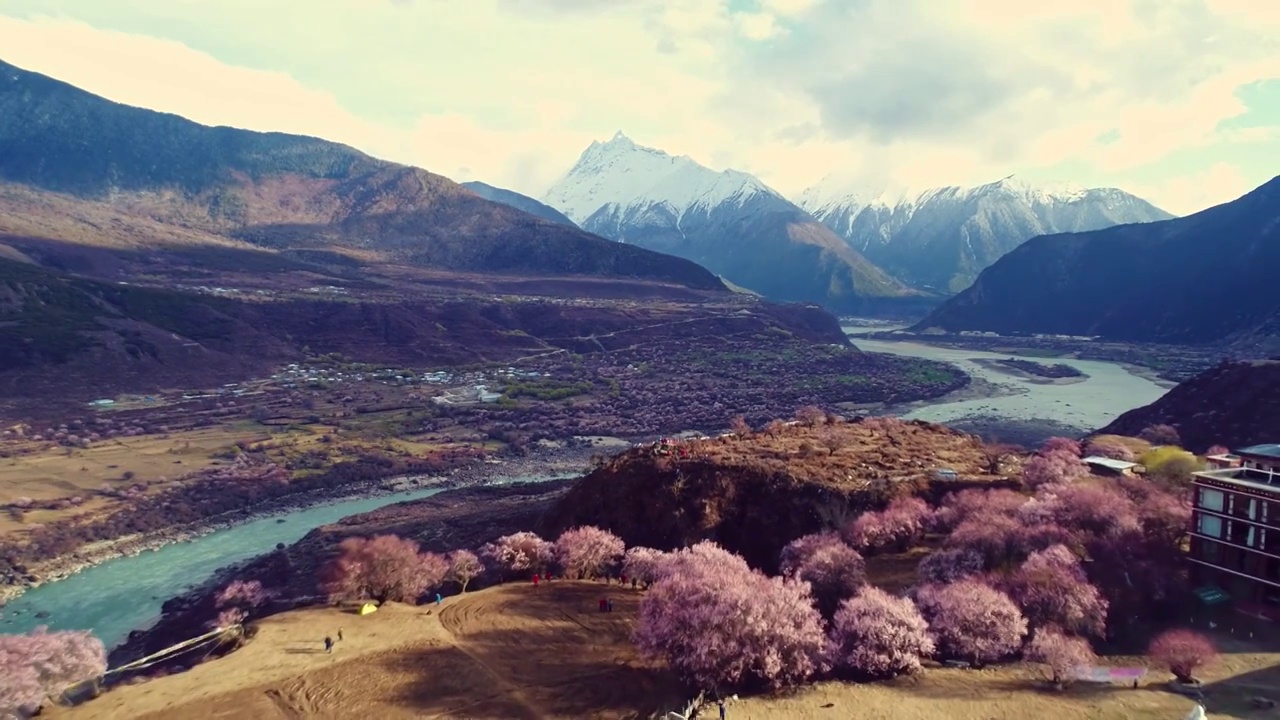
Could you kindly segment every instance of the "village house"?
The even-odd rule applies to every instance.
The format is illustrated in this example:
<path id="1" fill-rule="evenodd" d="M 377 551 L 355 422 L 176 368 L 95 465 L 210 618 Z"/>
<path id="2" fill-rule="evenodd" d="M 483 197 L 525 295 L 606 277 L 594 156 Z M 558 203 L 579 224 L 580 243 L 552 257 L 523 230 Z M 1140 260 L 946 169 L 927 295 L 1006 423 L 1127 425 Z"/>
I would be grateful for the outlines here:
<path id="1" fill-rule="evenodd" d="M 1088 456 L 1081 460 L 1096 474 L 1102 475 L 1131 476 L 1135 474 L 1138 463 L 1119 460 L 1101 456 Z"/>
<path id="2" fill-rule="evenodd" d="M 1240 610 L 1280 620 L 1280 443 L 1252 446 L 1234 451 L 1231 456 L 1240 462 L 1213 463 L 1213 468 L 1193 474 L 1193 506 L 1189 560 L 1192 565 L 1193 578 L 1198 585 L 1219 589 L 1232 599 Z"/>

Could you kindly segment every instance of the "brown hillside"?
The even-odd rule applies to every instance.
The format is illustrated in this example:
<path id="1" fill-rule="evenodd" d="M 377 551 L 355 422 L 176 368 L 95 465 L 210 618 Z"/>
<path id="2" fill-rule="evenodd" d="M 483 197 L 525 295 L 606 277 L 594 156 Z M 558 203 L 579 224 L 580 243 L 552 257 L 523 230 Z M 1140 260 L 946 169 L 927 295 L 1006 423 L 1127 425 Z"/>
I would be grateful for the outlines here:
<path id="1" fill-rule="evenodd" d="M 986 449 L 979 438 L 935 424 L 876 418 L 813 426 L 797 424 L 744 437 L 731 436 L 679 443 L 670 454 L 656 454 L 652 446 L 637 447 L 612 459 L 583 479 L 547 514 L 540 528 L 549 537 L 575 525 L 594 524 L 614 531 L 629 544 L 671 549 L 709 538 L 741 554 L 753 565 L 772 571 L 782 546 L 803 534 L 838 525 L 868 509 L 877 509 L 899 494 L 935 494 L 957 487 L 1001 479 L 990 473 Z M 955 469 L 960 481 L 933 480 L 935 469 Z"/>
<path id="2" fill-rule="evenodd" d="M 1125 412 L 1098 433 L 1136 436 L 1146 427 L 1157 424 L 1168 424 L 1178 429 L 1183 446 L 1195 452 L 1202 452 L 1212 445 L 1219 444 L 1234 448 L 1280 441 L 1280 359 L 1222 363 L 1179 385 L 1154 403 Z"/>

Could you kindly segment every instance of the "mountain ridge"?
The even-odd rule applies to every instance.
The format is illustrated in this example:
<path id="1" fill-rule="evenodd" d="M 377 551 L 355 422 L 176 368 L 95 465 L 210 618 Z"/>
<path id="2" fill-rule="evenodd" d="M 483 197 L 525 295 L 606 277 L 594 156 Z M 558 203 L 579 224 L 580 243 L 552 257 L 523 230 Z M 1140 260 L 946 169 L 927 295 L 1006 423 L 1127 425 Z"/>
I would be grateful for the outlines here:
<path id="1" fill-rule="evenodd" d="M 911 190 L 904 188 L 863 188 L 844 190 L 829 178 L 803 192 L 797 203 L 871 260 L 908 285 L 946 293 L 962 291 L 992 262 L 1032 237 L 1071 231 L 1084 231 L 1133 222 L 1147 222 L 1174 217 L 1142 199 L 1115 188 L 1086 188 L 1079 185 L 1032 183 L 1013 175 L 974 187 L 948 186 Z"/>
<path id="2" fill-rule="evenodd" d="M 703 265 L 730 282 L 773 299 L 820 303 L 838 312 L 872 311 L 930 303 L 926 295 L 903 286 L 786 198 L 750 174 L 734 170 L 714 171 L 685 156 L 676 156 L 638 144 L 620 132 L 607 142 L 595 141 L 583 151 L 575 165 L 543 195 L 543 201 L 560 210 L 585 229 L 617 241 L 683 257 Z"/>
<path id="3" fill-rule="evenodd" d="M 565 215 L 550 206 L 531 197 L 508 189 L 502 188 L 478 181 L 461 182 L 461 185 L 487 200 L 509 206 L 540 218 L 571 227 L 578 228 L 577 224 Z"/>
<path id="4" fill-rule="evenodd" d="M 106 203 L 115 211 L 159 221 L 153 233 L 127 241 L 166 245 L 170 235 L 195 232 L 247 243 L 276 252 L 301 249 L 361 256 L 367 261 L 400 263 L 459 271 L 609 276 L 645 279 L 728 292 L 714 275 L 686 260 L 629 247 L 489 201 L 446 178 L 428 171 L 373 158 L 347 146 L 316 138 L 201 125 L 181 117 L 116 103 L 49 77 L 0 62 L 0 180 L 34 190 L 44 202 L 82 211 L 69 198 Z M 4 204 L 0 193 L 0 232 L 24 232 L 5 224 L 3 217 L 32 212 L 30 201 L 21 212 Z M 60 227 L 50 218 L 44 236 L 56 239 Z"/>
<path id="5" fill-rule="evenodd" d="M 1219 342 L 1266 347 L 1280 336 L 1280 296 L 1273 291 L 1275 270 L 1280 267 L 1280 180 L 1280 175 L 1240 198 L 1185 217 L 1144 224 L 1122 225 L 1095 231 L 1034 237 L 984 270 L 973 286 L 947 301 L 914 327 L 917 332 L 935 328 L 947 331 L 975 330 L 1002 333 L 1041 333 L 1096 336 L 1121 341 L 1196 344 Z"/>

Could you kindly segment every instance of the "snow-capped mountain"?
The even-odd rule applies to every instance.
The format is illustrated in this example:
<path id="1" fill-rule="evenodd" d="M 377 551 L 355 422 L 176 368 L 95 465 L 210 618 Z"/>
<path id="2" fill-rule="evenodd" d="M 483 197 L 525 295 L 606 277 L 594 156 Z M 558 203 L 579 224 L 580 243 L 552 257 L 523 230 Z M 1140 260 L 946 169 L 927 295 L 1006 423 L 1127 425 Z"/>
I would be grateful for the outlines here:
<path id="1" fill-rule="evenodd" d="M 678 157 L 637 144 L 620 132 L 607 142 L 592 142 L 573 167 L 541 200 L 565 214 L 582 228 L 605 237 L 693 260 L 733 283 L 771 298 L 822 303 L 840 312 L 881 311 L 918 301 L 919 296 L 888 276 L 806 212 L 751 175 L 734 170 L 714 171 L 685 156 Z"/>
<path id="2" fill-rule="evenodd" d="M 852 247 L 908 285 L 950 294 L 967 288 L 982 270 L 1031 237 L 1055 233 L 1092 231 L 1116 225 L 1169 219 L 1174 216 L 1135 196 L 1117 189 L 1031 183 L 1014 176 L 969 189 L 953 186 L 914 191 L 904 189 L 850 188 L 829 178 L 802 193 L 798 204 L 850 243 Z"/>

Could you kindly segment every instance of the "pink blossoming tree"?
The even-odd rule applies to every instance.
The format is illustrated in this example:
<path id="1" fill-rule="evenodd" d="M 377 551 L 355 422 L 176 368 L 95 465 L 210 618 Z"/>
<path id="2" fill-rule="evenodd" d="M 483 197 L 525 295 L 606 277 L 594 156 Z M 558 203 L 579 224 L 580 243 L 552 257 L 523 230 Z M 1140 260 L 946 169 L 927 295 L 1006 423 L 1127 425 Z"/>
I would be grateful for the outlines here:
<path id="1" fill-rule="evenodd" d="M 483 546 L 480 553 L 487 566 L 507 576 L 523 576 L 544 571 L 554 558 L 553 545 L 533 532 L 518 532 L 513 534 L 501 537 Z"/>
<path id="2" fill-rule="evenodd" d="M 446 557 L 448 564 L 445 581 L 458 584 L 460 593 L 465 593 L 470 582 L 483 573 L 485 569 L 484 565 L 476 553 L 463 549 L 450 552 Z"/>
<path id="3" fill-rule="evenodd" d="M 919 671 L 922 658 L 932 655 L 935 648 L 924 619 L 911 599 L 895 597 L 875 587 L 866 586 L 854 597 L 844 601 L 834 615 L 828 655 L 833 665 L 867 677 L 888 677 Z"/>
<path id="4" fill-rule="evenodd" d="M 1194 671 L 1218 658 L 1218 652 L 1210 639 L 1202 634 L 1188 629 L 1173 629 L 1156 636 L 1152 641 L 1148 649 L 1149 657 L 1160 666 L 1168 669 L 1180 683 L 1195 683 Z"/>
<path id="5" fill-rule="evenodd" d="M 931 635 L 940 654 L 946 657 L 966 660 L 977 666 L 1007 658 L 1018 651 L 1027 632 L 1027 621 L 1012 600 L 1005 594 L 979 581 L 965 579 L 949 585 L 921 587 L 917 594 L 918 604 L 929 623 Z"/>
<path id="6" fill-rule="evenodd" d="M 647 587 L 657 580 L 662 565 L 669 557 L 669 553 L 646 547 L 637 546 L 628 549 L 623 556 L 622 567 L 622 573 Z"/>
<path id="7" fill-rule="evenodd" d="M 557 564 L 569 577 L 588 578 L 607 574 L 616 564 L 625 552 L 625 543 L 612 533 L 593 526 L 583 526 L 564 531 L 554 544 L 553 553 Z"/>
<path id="8" fill-rule="evenodd" d="M 924 501 L 913 497 L 900 497 L 894 499 L 884 510 L 863 513 L 845 528 L 844 536 L 849 545 L 860 551 L 869 552 L 894 549 L 899 550 L 905 549 L 921 538 L 932 516 L 932 511 Z"/>
<path id="9" fill-rule="evenodd" d="M 981 574 L 985 569 L 985 562 L 983 556 L 977 552 L 964 548 L 953 548 L 937 550 L 925 556 L 917 566 L 916 573 L 920 584 L 948 584 L 967 577 Z"/>
<path id="10" fill-rule="evenodd" d="M 1016 570 L 1005 579 L 1003 586 L 1013 600 L 1022 610 L 1030 625 L 1036 628 L 1055 626 L 1074 634 L 1103 637 L 1105 633 L 1108 603 L 1098 590 L 1088 582 L 1077 558 L 1065 546 L 1057 545 L 1033 554 Z"/>
<path id="11" fill-rule="evenodd" d="M 1053 628 L 1044 628 L 1037 631 L 1024 653 L 1024 658 L 1029 662 L 1045 665 L 1047 679 L 1060 689 L 1075 679 L 1075 671 L 1079 668 L 1090 666 L 1097 660 L 1086 639 L 1068 636 Z"/>
<path id="12" fill-rule="evenodd" d="M 338 557 L 329 563 L 322 572 L 322 587 L 335 599 L 347 600 L 372 599 L 379 601 L 415 602 L 426 591 L 439 585 L 448 571 L 448 564 L 442 556 L 432 553 L 421 553 L 417 542 L 392 535 L 382 535 L 371 538 L 351 537 L 340 542 Z"/>
<path id="13" fill-rule="evenodd" d="M 0 669 L 3 673 L 3 679 L 0 683 L 0 718 L 27 718 L 36 713 L 46 697 L 56 697 L 75 684 L 100 677 L 106 670 L 106 652 L 102 642 L 86 631 L 68 631 L 50 632 L 42 625 L 28 634 L 14 635 L 0 635 Z"/>
<path id="14" fill-rule="evenodd" d="M 788 544 L 781 553 L 780 568 L 783 575 L 810 583 L 819 610 L 827 617 L 834 613 L 841 601 L 854 595 L 865 582 L 865 563 L 861 555 L 842 540 L 838 533 L 830 531 L 803 536 Z"/>
<path id="15" fill-rule="evenodd" d="M 825 639 L 820 615 L 813 606 L 808 583 L 784 578 L 770 578 L 748 568 L 746 563 L 708 542 L 674 553 L 642 601 L 635 636 L 637 646 L 646 657 L 665 660 L 673 670 L 703 690 L 762 687 L 774 689 L 797 685 L 824 668 Z"/>

